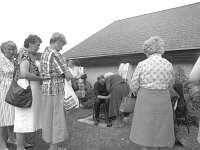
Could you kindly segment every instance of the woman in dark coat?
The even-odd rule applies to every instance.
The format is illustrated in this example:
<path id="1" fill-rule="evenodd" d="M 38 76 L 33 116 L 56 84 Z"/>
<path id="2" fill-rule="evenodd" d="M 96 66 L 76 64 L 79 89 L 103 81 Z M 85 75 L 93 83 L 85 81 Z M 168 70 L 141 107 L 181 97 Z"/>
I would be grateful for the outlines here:
<path id="1" fill-rule="evenodd" d="M 123 97 L 127 96 L 129 93 L 130 88 L 129 86 L 121 76 L 117 74 L 107 73 L 105 74 L 106 82 L 106 86 L 107 90 L 111 95 L 109 106 L 109 117 L 115 117 L 116 115 L 116 120 L 113 124 L 113 127 L 121 127 L 123 122 L 123 113 L 119 111 L 119 108 Z"/>

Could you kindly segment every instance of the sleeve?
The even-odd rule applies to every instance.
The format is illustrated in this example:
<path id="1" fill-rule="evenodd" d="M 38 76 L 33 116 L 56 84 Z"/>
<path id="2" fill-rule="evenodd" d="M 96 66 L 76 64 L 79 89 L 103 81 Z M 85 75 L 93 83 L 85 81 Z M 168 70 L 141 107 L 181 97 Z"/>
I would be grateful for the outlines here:
<path id="1" fill-rule="evenodd" d="M 21 48 L 17 59 L 17 64 L 19 64 L 23 61 L 26 60 L 30 61 L 31 60 L 29 55 L 26 49 L 27 48 Z"/>
<path id="2" fill-rule="evenodd" d="M 100 95 L 98 87 L 98 84 L 96 82 L 94 85 L 94 94 L 97 98 L 98 95 Z"/>
<path id="3" fill-rule="evenodd" d="M 196 62 L 190 74 L 189 78 L 190 82 L 199 83 L 200 77 L 200 57 L 199 57 Z"/>
<path id="4" fill-rule="evenodd" d="M 106 89 L 109 94 L 111 90 L 111 86 L 110 82 L 111 78 L 109 77 L 108 77 L 105 82 L 106 82 Z"/>
<path id="5" fill-rule="evenodd" d="M 138 89 L 140 85 L 140 76 L 142 72 L 142 64 L 140 63 L 139 62 L 132 76 L 130 86 L 131 91 L 137 92 Z"/>
<path id="6" fill-rule="evenodd" d="M 168 88 L 170 89 L 174 87 L 173 86 L 175 82 L 175 76 L 172 64 L 170 64 L 170 79 Z"/>
<path id="7" fill-rule="evenodd" d="M 64 60 L 60 53 L 56 52 L 55 51 L 53 55 L 54 59 L 54 63 L 56 68 L 59 72 L 61 74 L 65 73 L 70 72 L 67 66 L 67 65 Z"/>

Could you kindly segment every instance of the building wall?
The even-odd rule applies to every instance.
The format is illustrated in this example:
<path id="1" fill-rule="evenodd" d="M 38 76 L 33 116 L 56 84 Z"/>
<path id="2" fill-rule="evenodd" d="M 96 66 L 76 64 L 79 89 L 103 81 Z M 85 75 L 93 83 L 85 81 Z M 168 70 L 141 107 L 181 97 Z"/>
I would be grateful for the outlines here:
<path id="1" fill-rule="evenodd" d="M 100 66 L 86 67 L 84 68 L 86 73 L 88 77 L 88 81 L 93 85 L 97 80 L 97 78 L 99 75 L 103 75 L 108 72 L 111 72 L 116 73 L 118 71 L 119 67 L 119 65 L 104 65 Z M 184 70 L 185 74 L 189 77 L 189 75 L 194 65 L 194 63 L 173 63 L 174 69 L 178 66 L 179 66 Z M 129 84 L 131 79 L 131 78 L 137 64 L 133 63 L 131 64 L 130 65 L 131 69 L 129 69 L 128 80 Z"/>
<path id="2" fill-rule="evenodd" d="M 108 72 L 111 72 L 116 73 L 118 70 L 118 66 L 116 65 L 111 65 L 107 66 L 104 65 L 100 66 L 95 66 L 85 67 L 84 70 L 87 75 L 88 78 L 87 79 L 93 86 L 94 84 L 97 80 L 97 78 L 99 75 L 103 75 Z"/>
<path id="3" fill-rule="evenodd" d="M 81 61 L 88 76 L 88 81 L 93 84 L 97 81 L 97 76 L 103 74 L 103 75 L 108 72 L 112 72 L 115 73 L 118 71 L 120 63 L 129 63 L 131 64 L 130 68 L 131 67 L 130 71 L 128 75 L 128 82 L 130 82 L 131 78 L 136 66 L 138 63 L 139 62 L 147 58 L 146 57 L 144 54 L 135 54 L 133 55 L 125 55 L 109 57 L 95 58 L 84 59 L 82 60 Z M 163 57 L 170 61 L 173 65 L 175 69 L 176 66 L 180 66 L 184 71 L 187 76 L 189 76 L 189 74 L 191 71 L 196 61 L 200 55 L 200 51 L 199 49 L 197 50 L 182 50 L 167 52 L 163 55 Z"/>

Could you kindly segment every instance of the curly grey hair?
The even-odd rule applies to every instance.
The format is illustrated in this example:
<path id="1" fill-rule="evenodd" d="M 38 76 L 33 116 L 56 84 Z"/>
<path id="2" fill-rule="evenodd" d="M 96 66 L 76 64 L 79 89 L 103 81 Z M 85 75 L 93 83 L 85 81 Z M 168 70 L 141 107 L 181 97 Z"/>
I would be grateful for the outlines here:
<path id="1" fill-rule="evenodd" d="M 164 43 L 163 39 L 157 36 L 152 36 L 152 37 L 144 42 L 143 47 L 144 53 L 148 56 L 152 54 L 157 53 L 162 54 L 160 55 L 164 54 Z"/>

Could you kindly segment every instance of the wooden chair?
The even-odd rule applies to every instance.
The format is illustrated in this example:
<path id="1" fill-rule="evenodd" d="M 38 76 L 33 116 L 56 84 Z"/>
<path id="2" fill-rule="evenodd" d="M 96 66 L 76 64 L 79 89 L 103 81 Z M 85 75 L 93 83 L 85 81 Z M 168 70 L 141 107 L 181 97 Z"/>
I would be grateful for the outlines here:
<path id="1" fill-rule="evenodd" d="M 99 119 L 105 120 L 106 123 L 107 119 L 106 121 L 107 115 L 106 105 L 105 102 L 101 104 L 100 107 L 100 112 Z M 93 110 L 93 122 L 95 118 L 95 103 L 94 101 Z"/>
<path id="2" fill-rule="evenodd" d="M 188 114 L 187 105 L 185 97 L 183 93 L 183 87 L 181 83 L 176 83 L 173 88 L 174 88 L 174 89 L 178 94 L 179 96 L 176 102 L 175 107 L 176 105 L 175 112 L 176 116 L 176 120 L 175 122 L 178 126 L 179 127 L 182 122 L 185 126 L 186 125 L 188 133 L 190 133 L 188 121 Z"/>
<path id="3" fill-rule="evenodd" d="M 188 133 L 190 133 L 190 131 L 188 121 L 188 114 L 187 105 L 186 105 L 182 108 L 184 109 L 183 114 L 179 116 L 176 114 L 176 123 L 178 126 L 179 128 L 180 124 L 184 123 L 182 124 L 186 125 Z M 175 114 L 176 112 L 178 110 L 175 110 Z"/>

